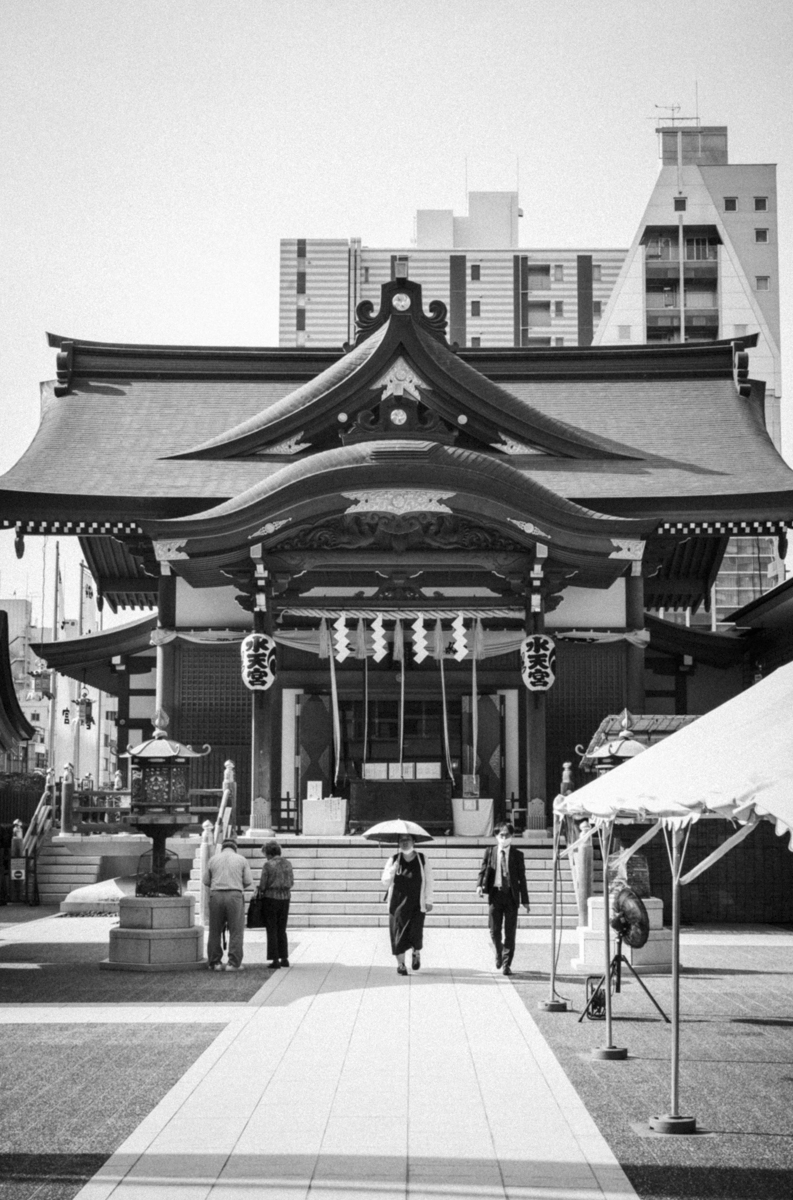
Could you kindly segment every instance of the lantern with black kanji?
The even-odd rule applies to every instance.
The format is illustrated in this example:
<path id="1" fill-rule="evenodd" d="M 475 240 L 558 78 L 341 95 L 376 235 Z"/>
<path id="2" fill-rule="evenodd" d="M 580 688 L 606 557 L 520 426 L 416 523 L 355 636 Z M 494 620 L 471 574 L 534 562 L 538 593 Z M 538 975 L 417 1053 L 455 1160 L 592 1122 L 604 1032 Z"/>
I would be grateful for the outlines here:
<path id="1" fill-rule="evenodd" d="M 243 682 L 250 691 L 266 691 L 273 685 L 276 675 L 276 644 L 273 638 L 265 633 L 252 633 L 245 637 L 241 644 L 242 676 Z"/>
<path id="2" fill-rule="evenodd" d="M 544 634 L 534 634 L 526 636 L 521 645 L 522 680 L 529 691 L 548 691 L 555 681 L 556 652 L 554 640 Z"/>

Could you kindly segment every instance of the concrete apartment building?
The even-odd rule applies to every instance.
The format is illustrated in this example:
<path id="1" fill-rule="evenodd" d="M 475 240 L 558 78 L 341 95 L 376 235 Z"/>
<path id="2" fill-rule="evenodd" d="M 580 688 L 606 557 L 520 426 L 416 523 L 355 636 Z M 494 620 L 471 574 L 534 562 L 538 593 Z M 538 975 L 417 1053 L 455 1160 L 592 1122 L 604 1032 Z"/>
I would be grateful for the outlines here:
<path id="1" fill-rule="evenodd" d="M 659 128 L 662 169 L 593 338 L 596 345 L 636 342 L 680 341 L 681 322 L 685 328 L 685 340 L 716 340 L 758 333 L 758 343 L 750 357 L 751 376 L 766 383 L 766 427 L 779 448 L 781 395 L 779 283 L 776 164 L 729 164 L 727 127 L 694 125 Z"/>
<path id="2" fill-rule="evenodd" d="M 283 346 L 337 346 L 353 338 L 355 310 L 360 301 L 379 302 L 381 284 L 402 275 L 421 283 L 425 296 L 447 304 L 450 340 L 462 347 L 539 347 L 589 345 L 624 262 L 626 250 L 519 249 L 518 224 L 521 213 L 516 192 L 469 193 L 467 217 L 456 217 L 451 210 L 418 210 L 415 245 L 408 248 L 368 248 L 357 239 L 284 239 L 281 243 L 279 342 Z"/>

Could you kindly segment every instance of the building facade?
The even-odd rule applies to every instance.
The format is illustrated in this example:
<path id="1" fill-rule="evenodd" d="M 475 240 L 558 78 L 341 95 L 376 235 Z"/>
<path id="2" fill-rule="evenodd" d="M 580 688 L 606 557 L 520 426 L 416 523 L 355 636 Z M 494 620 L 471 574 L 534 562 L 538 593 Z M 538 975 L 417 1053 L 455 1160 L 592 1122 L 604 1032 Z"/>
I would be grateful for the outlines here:
<path id="1" fill-rule="evenodd" d="M 459 219 L 451 211 L 421 210 L 416 214 L 417 244 L 409 248 L 368 248 L 358 239 L 285 239 L 281 241 L 279 342 L 283 346 L 336 346 L 354 339 L 356 306 L 363 301 L 378 306 L 382 283 L 405 276 L 420 284 L 425 294 L 443 302 L 449 313 L 449 340 L 464 348 L 589 346 L 625 259 L 625 250 L 519 249 L 517 192 L 469 193 L 469 216 Z"/>
<path id="2" fill-rule="evenodd" d="M 658 128 L 662 164 L 651 196 L 593 339 L 597 345 L 681 340 L 681 328 L 685 327 L 685 340 L 709 340 L 757 334 L 757 344 L 752 355 L 752 375 L 765 383 L 765 422 L 776 444 L 780 446 L 780 328 L 776 164 L 730 164 L 728 157 L 728 129 L 720 126 L 676 126 Z"/>
<path id="3" fill-rule="evenodd" d="M 24 541 L 43 534 L 78 537 L 99 597 L 116 609 L 156 604 L 158 617 L 36 648 L 50 667 L 115 697 L 120 752 L 150 734 L 156 708 L 166 709 L 176 738 L 213 747 L 209 757 L 196 760 L 193 787 L 218 787 L 226 757 L 237 763 L 241 812 L 318 790 L 348 800 L 350 828 L 407 812 L 443 830 L 451 824 L 451 803 L 478 789 L 502 815 L 512 803 L 553 797 L 565 762 L 609 712 L 645 712 L 648 693 L 664 694 L 676 712 L 704 711 L 744 685 L 740 639 L 697 634 L 645 614 L 696 608 L 709 592 L 731 535 L 782 537 L 793 518 L 793 478 L 758 419 L 763 388 L 741 372 L 754 338 L 671 345 L 458 350 L 450 343 L 445 308 L 408 277 L 384 283 L 377 308 L 361 304 L 354 346 L 346 351 L 109 345 L 56 337 L 58 377 L 44 388 L 41 427 L 27 453 L 0 481 L 0 519 Z"/>

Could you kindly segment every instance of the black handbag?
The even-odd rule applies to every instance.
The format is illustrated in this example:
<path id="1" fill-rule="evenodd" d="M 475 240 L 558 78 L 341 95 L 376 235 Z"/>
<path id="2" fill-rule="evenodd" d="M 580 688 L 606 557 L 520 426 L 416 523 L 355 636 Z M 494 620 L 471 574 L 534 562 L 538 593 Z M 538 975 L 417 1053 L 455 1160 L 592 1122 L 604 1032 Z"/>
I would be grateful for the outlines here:
<path id="1" fill-rule="evenodd" d="M 247 919 L 247 928 L 262 928 L 266 927 L 265 912 L 265 898 L 257 893 L 251 900 L 248 908 Z"/>

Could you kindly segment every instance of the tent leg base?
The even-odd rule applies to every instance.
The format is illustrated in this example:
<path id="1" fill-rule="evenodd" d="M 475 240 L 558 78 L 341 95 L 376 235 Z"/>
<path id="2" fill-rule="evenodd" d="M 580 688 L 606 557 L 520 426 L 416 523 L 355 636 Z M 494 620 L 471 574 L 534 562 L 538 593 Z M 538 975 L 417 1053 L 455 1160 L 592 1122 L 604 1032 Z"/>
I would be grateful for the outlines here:
<path id="1" fill-rule="evenodd" d="M 669 1135 L 692 1134 L 696 1133 L 696 1118 L 689 1116 L 675 1116 L 667 1114 L 650 1118 L 648 1123 L 651 1130 L 656 1133 Z"/>
<path id="2" fill-rule="evenodd" d="M 542 1001 L 538 1003 L 537 1007 L 539 1011 L 554 1012 L 565 1012 L 569 1011 L 569 1006 L 567 1002 L 563 1000 L 555 999 L 554 1000 Z"/>
<path id="3" fill-rule="evenodd" d="M 623 1048 L 611 1046 L 605 1047 L 597 1047 L 592 1049 L 591 1054 L 591 1058 L 602 1060 L 623 1060 L 627 1059 L 628 1053 L 627 1048 Z"/>

